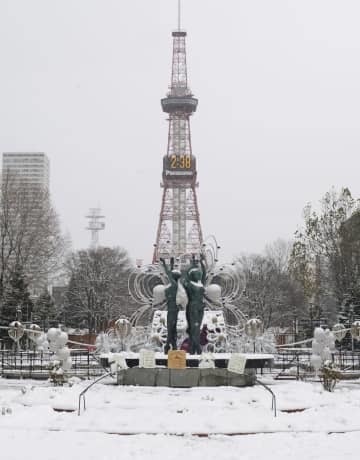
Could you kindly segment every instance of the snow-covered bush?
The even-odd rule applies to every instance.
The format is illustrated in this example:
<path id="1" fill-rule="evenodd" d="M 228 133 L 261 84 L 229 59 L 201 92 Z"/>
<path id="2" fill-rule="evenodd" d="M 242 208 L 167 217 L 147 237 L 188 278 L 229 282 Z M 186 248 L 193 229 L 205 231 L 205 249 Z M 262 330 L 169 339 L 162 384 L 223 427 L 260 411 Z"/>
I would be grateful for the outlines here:
<path id="1" fill-rule="evenodd" d="M 332 362 L 332 354 L 335 350 L 335 334 L 328 329 L 324 330 L 321 326 L 314 329 L 314 337 L 312 343 L 312 349 L 311 364 L 317 373 L 321 370 L 321 378 L 325 390 L 332 391 L 336 384 L 339 375 L 339 371 L 334 366 Z"/>
<path id="2" fill-rule="evenodd" d="M 49 343 L 49 348 L 54 354 L 50 363 L 50 377 L 53 382 L 59 384 L 63 383 L 65 380 L 65 371 L 69 371 L 72 366 L 72 361 L 70 355 L 70 349 L 66 346 L 68 339 L 68 334 L 62 331 L 58 328 L 50 328 L 47 333 L 46 337 Z"/>
<path id="3" fill-rule="evenodd" d="M 338 369 L 335 368 L 334 364 L 330 361 L 326 361 L 323 366 L 322 369 L 322 380 L 323 386 L 325 390 L 331 392 L 335 388 L 336 384 L 339 380 L 341 375 Z"/>

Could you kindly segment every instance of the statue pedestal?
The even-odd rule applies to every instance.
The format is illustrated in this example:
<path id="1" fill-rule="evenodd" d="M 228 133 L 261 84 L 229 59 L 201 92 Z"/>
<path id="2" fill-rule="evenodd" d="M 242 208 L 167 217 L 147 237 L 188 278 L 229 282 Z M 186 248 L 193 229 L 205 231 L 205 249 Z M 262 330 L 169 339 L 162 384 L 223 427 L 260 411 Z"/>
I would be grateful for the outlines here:
<path id="1" fill-rule="evenodd" d="M 172 387 L 183 388 L 199 387 L 229 386 L 242 387 L 255 385 L 255 369 L 245 369 L 244 374 L 239 374 L 233 373 L 224 368 L 207 369 L 199 368 L 174 369 L 162 368 L 156 368 L 150 369 L 135 367 L 123 370 L 120 370 L 117 374 L 117 385 L 148 386 Z"/>

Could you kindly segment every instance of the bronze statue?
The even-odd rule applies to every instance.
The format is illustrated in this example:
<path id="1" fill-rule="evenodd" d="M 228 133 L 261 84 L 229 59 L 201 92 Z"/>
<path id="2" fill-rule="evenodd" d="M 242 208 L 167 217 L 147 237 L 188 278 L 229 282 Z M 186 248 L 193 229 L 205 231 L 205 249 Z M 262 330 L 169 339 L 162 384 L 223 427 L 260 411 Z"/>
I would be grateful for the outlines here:
<path id="1" fill-rule="evenodd" d="M 200 329 L 204 314 L 204 303 L 206 272 L 203 256 L 200 256 L 200 268 L 193 254 L 191 265 L 187 271 L 187 275 L 183 283 L 188 295 L 189 300 L 186 311 L 186 316 L 188 324 L 188 330 L 190 342 L 190 348 L 189 350 L 190 354 L 201 354 L 202 351 L 200 343 Z"/>
<path id="2" fill-rule="evenodd" d="M 166 274 L 170 284 L 165 288 L 165 295 L 167 303 L 167 340 L 163 351 L 167 354 L 170 349 L 177 350 L 177 320 L 178 316 L 179 308 L 177 304 L 176 299 L 178 287 L 178 281 L 181 275 L 179 271 L 174 270 L 174 258 L 170 258 L 170 269 L 166 264 L 165 260 L 162 257 L 160 260 L 163 265 Z"/>

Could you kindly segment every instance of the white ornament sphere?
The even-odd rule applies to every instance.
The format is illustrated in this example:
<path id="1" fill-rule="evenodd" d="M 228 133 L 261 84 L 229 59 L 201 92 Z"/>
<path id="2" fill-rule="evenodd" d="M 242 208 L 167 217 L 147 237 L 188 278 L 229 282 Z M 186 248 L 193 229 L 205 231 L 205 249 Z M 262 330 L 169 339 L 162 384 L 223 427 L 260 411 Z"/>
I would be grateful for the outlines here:
<path id="1" fill-rule="evenodd" d="M 63 361 L 67 360 L 70 356 L 70 351 L 68 347 L 64 347 L 58 350 L 57 349 L 56 356 L 57 358 Z"/>
<path id="2" fill-rule="evenodd" d="M 310 359 L 311 364 L 317 372 L 320 368 L 322 363 L 322 360 L 320 356 L 316 354 L 313 354 Z"/>
<path id="3" fill-rule="evenodd" d="M 205 292 L 206 296 L 211 300 L 214 302 L 221 303 L 221 288 L 219 285 L 215 284 L 210 284 L 210 285 L 206 287 Z"/>
<path id="4" fill-rule="evenodd" d="M 68 341 L 68 334 L 62 331 L 61 331 L 57 338 L 56 339 L 56 343 L 59 349 L 65 346 Z"/>
<path id="5" fill-rule="evenodd" d="M 153 292 L 153 304 L 159 304 L 163 303 L 166 300 L 165 295 L 165 286 L 163 285 L 158 285 L 154 287 Z"/>
<path id="6" fill-rule="evenodd" d="M 62 364 L 62 369 L 66 371 L 70 370 L 72 366 L 72 361 L 71 357 L 67 358 Z"/>
<path id="7" fill-rule="evenodd" d="M 27 334 L 30 340 L 36 342 L 39 336 L 41 336 L 41 334 L 39 333 L 37 333 L 41 331 L 40 325 L 39 327 L 37 324 L 32 324 L 27 328 L 32 330 L 30 331 L 28 331 Z M 32 332 L 33 331 L 35 332 Z"/>
<path id="8" fill-rule="evenodd" d="M 61 330 L 56 328 L 50 328 L 47 332 L 47 339 L 50 341 L 55 341 L 60 333 L 61 333 Z"/>
<path id="9" fill-rule="evenodd" d="M 13 339 L 14 341 L 18 341 L 23 337 L 25 329 L 21 322 L 17 321 L 13 321 L 10 325 L 9 329 L 8 330 L 8 334 L 12 340 Z"/>

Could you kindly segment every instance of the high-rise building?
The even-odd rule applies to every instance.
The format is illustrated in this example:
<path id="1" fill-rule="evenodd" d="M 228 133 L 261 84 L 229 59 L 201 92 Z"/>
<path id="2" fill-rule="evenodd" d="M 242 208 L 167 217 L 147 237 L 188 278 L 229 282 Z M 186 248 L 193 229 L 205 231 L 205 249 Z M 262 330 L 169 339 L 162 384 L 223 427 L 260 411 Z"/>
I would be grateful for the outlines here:
<path id="1" fill-rule="evenodd" d="M 40 210 L 44 203 L 40 200 L 49 200 L 49 159 L 45 153 L 37 152 L 5 152 L 2 157 L 2 173 L 1 178 L 3 186 L 6 182 L 10 183 L 12 187 L 18 183 L 21 184 L 20 193 L 15 200 L 19 198 L 22 204 L 19 212 L 19 204 L 15 204 L 14 219 L 12 222 L 14 234 L 21 234 L 24 240 L 30 237 L 25 237 L 27 231 L 30 230 L 29 235 L 35 236 L 31 232 L 32 227 L 37 225 Z M 29 289 L 33 298 L 37 298 L 40 294 L 48 285 L 48 279 L 46 270 L 43 270 L 43 260 L 37 258 L 36 253 L 42 250 L 40 246 L 32 255 L 28 255 L 24 260 L 25 266 L 25 273 L 29 278 Z M 8 249 L 9 255 L 9 260 L 17 260 L 19 251 L 9 250 L 7 241 L 4 246 Z M 21 213 L 21 221 L 24 228 L 23 230 L 16 229 L 16 223 L 18 218 L 15 213 Z"/>
<path id="2" fill-rule="evenodd" d="M 45 153 L 29 152 L 24 153 L 12 152 L 10 153 L 3 153 L 2 166 L 2 170 L 3 178 L 5 174 L 12 174 L 20 179 L 22 183 L 26 183 L 30 186 L 38 186 L 49 189 L 49 159 Z"/>

